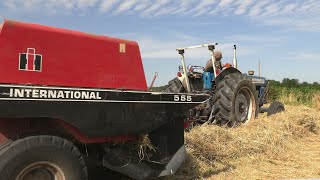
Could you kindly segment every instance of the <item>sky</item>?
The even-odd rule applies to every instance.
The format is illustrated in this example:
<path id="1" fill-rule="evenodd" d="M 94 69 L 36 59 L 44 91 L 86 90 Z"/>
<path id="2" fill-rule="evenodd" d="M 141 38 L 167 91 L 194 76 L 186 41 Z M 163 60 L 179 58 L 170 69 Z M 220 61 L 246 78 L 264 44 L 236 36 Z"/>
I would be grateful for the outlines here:
<path id="1" fill-rule="evenodd" d="M 233 44 L 237 45 L 238 68 L 243 72 L 254 70 L 258 75 L 258 62 L 261 61 L 261 75 L 269 79 L 280 80 L 284 78 L 295 78 L 302 82 L 320 82 L 320 2 L 316 0 L 0 0 L 0 15 L 2 19 L 11 19 L 41 24 L 103 35 L 137 41 L 140 47 L 147 83 L 150 83 L 156 71 L 159 75 L 155 83 L 156 86 L 164 85 L 176 76 L 178 67 L 181 63 L 179 54 L 175 50 L 176 48 L 208 43 L 219 43 L 217 49 L 223 52 L 223 63 L 232 62 L 233 50 Z M 211 56 L 207 48 L 186 51 L 185 56 L 187 65 L 204 65 Z"/>

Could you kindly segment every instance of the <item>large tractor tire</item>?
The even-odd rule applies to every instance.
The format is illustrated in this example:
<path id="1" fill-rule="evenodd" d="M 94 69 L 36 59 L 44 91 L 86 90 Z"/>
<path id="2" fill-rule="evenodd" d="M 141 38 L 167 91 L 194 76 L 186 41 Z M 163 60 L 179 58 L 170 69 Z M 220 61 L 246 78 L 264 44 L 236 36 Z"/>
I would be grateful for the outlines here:
<path id="1" fill-rule="evenodd" d="M 168 82 L 168 86 L 164 91 L 164 92 L 171 93 L 181 93 L 185 92 L 185 88 L 184 88 L 182 83 L 181 82 L 178 78 L 174 78 L 174 79 Z"/>
<path id="2" fill-rule="evenodd" d="M 241 124 L 247 123 L 253 119 L 257 117 L 259 109 L 258 97 L 257 92 L 255 87 L 247 76 L 237 72 L 235 72 L 226 75 L 217 82 L 217 87 L 215 91 L 214 100 L 214 104 L 211 116 L 212 123 L 221 126 L 231 127 L 235 127 Z"/>
<path id="3" fill-rule="evenodd" d="M 72 143 L 59 137 L 51 136 L 31 136 L 11 142 L 11 144 L 0 151 L 0 179 L 11 180 L 88 180 L 88 173 L 85 161 L 80 152 Z"/>

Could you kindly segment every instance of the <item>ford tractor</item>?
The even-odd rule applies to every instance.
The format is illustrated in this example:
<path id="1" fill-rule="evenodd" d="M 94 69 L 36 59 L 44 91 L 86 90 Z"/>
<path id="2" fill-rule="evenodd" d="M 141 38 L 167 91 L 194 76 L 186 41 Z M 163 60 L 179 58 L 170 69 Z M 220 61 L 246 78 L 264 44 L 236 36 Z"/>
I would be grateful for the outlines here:
<path id="1" fill-rule="evenodd" d="M 170 81 L 169 82 L 165 92 L 174 92 L 203 93 L 211 96 L 210 100 L 194 108 L 189 111 L 189 117 L 187 123 L 190 125 L 195 123 L 198 124 L 208 123 L 228 127 L 235 127 L 248 122 L 256 118 L 259 112 L 268 112 L 269 115 L 279 112 L 284 111 L 284 106 L 279 102 L 273 102 L 268 109 L 261 107 L 268 102 L 266 102 L 267 86 L 267 79 L 265 78 L 254 76 L 252 70 L 248 75 L 240 72 L 237 68 L 236 45 L 234 45 L 233 52 L 233 65 L 227 64 L 222 68 L 221 62 L 216 60 L 214 53 L 216 47 L 219 43 L 212 43 L 210 44 L 206 44 L 176 49 L 180 55 L 182 64 L 179 68 L 179 72 L 177 73 L 177 77 Z M 205 67 L 201 66 L 186 66 L 185 57 L 185 51 L 197 48 L 202 48 L 204 47 L 209 49 L 211 57 L 211 62 L 209 61 Z M 180 101 L 178 96 L 175 100 Z"/>

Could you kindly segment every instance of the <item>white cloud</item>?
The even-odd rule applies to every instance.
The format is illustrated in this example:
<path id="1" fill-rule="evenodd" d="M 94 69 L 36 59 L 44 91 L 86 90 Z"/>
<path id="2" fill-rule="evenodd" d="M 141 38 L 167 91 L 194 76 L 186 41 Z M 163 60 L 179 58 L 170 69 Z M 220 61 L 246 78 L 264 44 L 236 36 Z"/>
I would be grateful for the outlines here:
<path id="1" fill-rule="evenodd" d="M 152 37 L 144 37 L 138 38 L 139 46 L 140 44 L 141 54 L 144 60 L 151 60 L 166 59 L 180 62 L 179 60 L 180 56 L 176 50 L 176 48 L 179 48 L 194 45 L 196 44 L 191 44 L 189 41 L 184 39 L 185 38 L 183 37 L 190 36 L 186 35 L 184 36 L 177 37 L 175 38 L 170 40 L 166 40 L 156 39 Z M 192 60 L 208 59 L 209 55 L 209 51 L 207 49 L 203 48 L 202 49 L 198 49 L 187 51 L 186 52 L 186 58 L 189 64 Z M 192 38 L 196 40 L 196 37 Z"/>
<path id="2" fill-rule="evenodd" d="M 178 61 L 180 57 L 176 50 L 178 48 L 202 44 L 211 43 L 206 40 L 196 37 L 183 34 L 178 35 L 180 36 L 173 36 L 176 37 L 169 40 L 156 39 L 152 37 L 141 37 L 136 39 L 139 43 L 142 54 L 141 54 L 144 60 L 172 59 Z M 186 49 L 185 56 L 189 63 L 196 63 L 200 64 L 206 62 L 206 60 L 210 58 L 210 51 L 206 48 L 200 48 L 187 50 Z M 226 60 L 230 60 L 233 55 L 233 48 L 234 42 L 226 38 L 221 43 L 216 46 L 216 50 L 222 51 Z M 247 46 L 241 46 L 238 55 L 243 56 L 245 55 L 257 53 L 256 48 Z M 198 42 L 198 44 L 193 43 Z"/>
<path id="3" fill-rule="evenodd" d="M 171 12 L 171 14 L 183 14 L 183 15 L 187 14 L 187 12 L 193 7 L 192 5 L 197 1 L 195 0 L 181 0 L 176 2 L 178 2 L 178 5 L 174 5 L 179 8 L 175 9 L 177 10 Z"/>
<path id="4" fill-rule="evenodd" d="M 249 8 L 250 5 L 254 3 L 254 1 L 252 0 L 244 0 L 240 1 L 240 4 L 237 9 L 236 9 L 234 13 L 237 15 L 241 15 L 245 13 L 246 13 L 246 12 Z"/>
<path id="5" fill-rule="evenodd" d="M 176 53 L 176 48 L 180 47 L 185 46 L 184 42 L 173 40 L 168 41 L 157 39 L 150 37 L 140 37 L 142 38 L 138 38 L 138 40 L 142 54 L 141 54 L 144 59 L 168 59 L 179 58 L 177 51 Z"/>
<path id="6" fill-rule="evenodd" d="M 95 6 L 98 0 L 78 0 L 76 4 L 77 7 L 81 9 L 82 8 L 87 8 Z"/>
<path id="7" fill-rule="evenodd" d="M 172 13 L 173 12 L 177 10 L 177 8 L 175 7 L 167 7 L 169 8 L 159 10 L 159 11 L 154 14 L 154 16 L 159 16 Z"/>
<path id="8" fill-rule="evenodd" d="M 136 2 L 136 3 L 130 11 L 129 9 L 129 13 L 132 13 L 139 12 L 145 9 L 150 6 L 151 2 L 150 0 L 140 0 Z"/>
<path id="9" fill-rule="evenodd" d="M 249 15 L 255 17 L 259 15 L 261 15 L 259 14 L 263 11 L 263 7 L 269 3 L 271 2 L 267 0 L 261 0 L 253 6 L 250 10 Z"/>
<path id="10" fill-rule="evenodd" d="M 150 15 L 150 13 L 151 13 L 158 10 L 163 6 L 170 2 L 170 0 L 156 0 L 152 5 L 145 10 L 143 11 L 141 15 L 144 16 Z"/>
<path id="11" fill-rule="evenodd" d="M 229 14 L 229 13 L 234 7 L 233 8 L 235 1 L 236 0 L 220 0 L 220 2 L 215 6 L 213 10 L 209 11 L 210 12 L 207 14 L 211 15 L 216 16 L 220 14 Z"/>
<path id="12" fill-rule="evenodd" d="M 299 11 L 308 12 L 306 13 L 311 12 L 315 10 L 317 11 L 317 8 L 319 8 L 319 1 L 317 0 L 306 0 L 308 1 L 303 1 L 299 9 Z"/>
<path id="13" fill-rule="evenodd" d="M 295 53 L 290 53 L 280 59 L 283 60 L 287 60 L 292 61 L 294 60 L 298 61 L 310 63 L 311 62 L 316 62 L 314 61 L 320 62 L 320 53 L 316 52 L 308 51 L 298 51 Z"/>
<path id="14" fill-rule="evenodd" d="M 33 12 L 41 10 L 44 10 L 49 13 L 60 11 L 77 9 L 81 9 L 91 8 L 95 6 L 99 0 L 5 0 L 1 2 L 1 3 L 10 10 L 17 11 L 15 10 Z"/>
<path id="15" fill-rule="evenodd" d="M 281 12 L 282 14 L 293 13 L 294 11 L 298 6 L 298 4 L 291 3 L 293 4 L 288 4 L 284 6 L 283 10 Z"/>
<path id="16" fill-rule="evenodd" d="M 279 42 L 283 40 L 283 37 L 273 36 L 264 36 L 263 34 L 259 35 L 253 35 L 243 34 L 241 35 L 234 35 L 226 37 L 225 38 L 226 41 L 240 42 L 238 41 L 245 42 L 262 43 L 272 43 Z"/>
<path id="17" fill-rule="evenodd" d="M 280 1 L 272 0 L 4 0 L 0 2 L 8 10 L 31 13 L 42 11 L 50 14 L 55 13 L 77 13 L 80 15 L 88 9 L 97 8 L 102 13 L 110 12 L 114 15 L 125 14 L 135 15 L 149 18 L 170 15 L 177 15 L 185 17 L 192 16 L 232 16 L 239 16 L 251 20 L 256 23 L 273 26 L 285 26 L 291 29 L 302 31 L 320 31 L 320 5 L 319 0 L 311 0 L 297 1 L 284 0 Z"/>
<path id="18" fill-rule="evenodd" d="M 222 8 L 227 7 L 232 4 L 235 0 L 221 0 L 219 4 L 219 8 L 220 7 Z"/>
<path id="19" fill-rule="evenodd" d="M 117 1 L 118 0 L 102 0 L 101 5 L 100 3 L 99 11 L 103 13 L 108 12 Z"/>
<path id="20" fill-rule="evenodd" d="M 126 11 L 130 9 L 136 4 L 136 0 L 125 0 L 127 1 L 123 1 L 119 6 L 113 13 L 114 14 L 118 14 L 122 12 Z"/>
<path id="21" fill-rule="evenodd" d="M 48 0 L 48 2 L 46 2 L 48 3 L 42 2 L 46 4 L 45 7 L 48 7 L 46 8 L 53 12 L 54 11 L 55 11 L 60 8 L 70 10 L 74 8 L 75 6 L 75 1 L 59 0 Z M 36 4 L 29 3 L 29 5 L 34 6 L 32 7 L 36 7 Z M 27 2 L 26 0 L 25 2 Z"/>
<path id="22" fill-rule="evenodd" d="M 265 10 L 264 13 L 260 14 L 260 16 L 274 16 L 278 12 L 280 8 L 278 3 L 273 3 L 268 5 L 263 9 Z"/>
<path id="23" fill-rule="evenodd" d="M 275 25 L 280 26 L 284 26 L 294 28 L 295 30 L 307 32 L 320 32 L 320 17 L 312 18 L 297 18 L 293 16 L 294 17 L 281 17 L 273 19 L 268 19 L 264 21 L 265 24 L 274 26 Z"/>
<path id="24" fill-rule="evenodd" d="M 216 1 L 214 0 L 200 0 L 198 4 L 193 8 L 189 10 L 189 11 L 185 13 L 188 14 L 193 14 L 195 16 L 199 16 L 204 14 L 213 8 L 210 6 L 216 3 Z"/>

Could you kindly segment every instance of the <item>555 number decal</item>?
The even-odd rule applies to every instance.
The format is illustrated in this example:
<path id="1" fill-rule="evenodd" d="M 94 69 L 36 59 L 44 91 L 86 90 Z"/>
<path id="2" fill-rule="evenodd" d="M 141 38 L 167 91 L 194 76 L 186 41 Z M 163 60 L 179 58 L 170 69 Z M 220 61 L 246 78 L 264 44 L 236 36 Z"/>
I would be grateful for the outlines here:
<path id="1" fill-rule="evenodd" d="M 180 101 L 185 102 L 186 101 L 191 102 L 192 100 L 192 96 L 184 95 L 174 95 L 174 101 Z"/>

